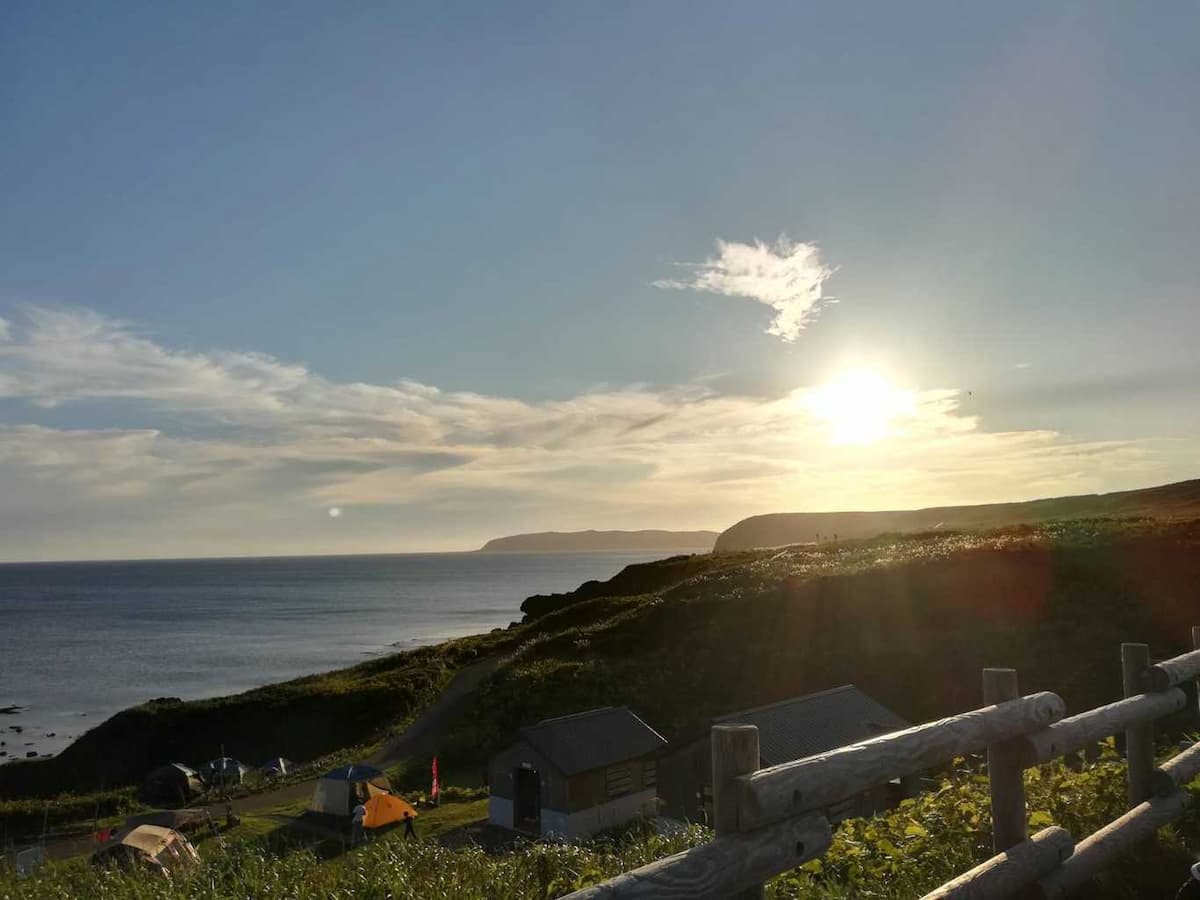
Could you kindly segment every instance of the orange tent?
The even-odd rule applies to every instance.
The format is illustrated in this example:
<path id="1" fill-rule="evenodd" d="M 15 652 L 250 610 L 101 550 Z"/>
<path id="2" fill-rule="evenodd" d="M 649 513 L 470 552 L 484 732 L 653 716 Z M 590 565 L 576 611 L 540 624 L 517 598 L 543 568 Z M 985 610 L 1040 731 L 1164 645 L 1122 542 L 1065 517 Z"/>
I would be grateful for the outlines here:
<path id="1" fill-rule="evenodd" d="M 415 808 L 405 800 L 395 795 L 382 793 L 372 797 L 365 803 L 366 815 L 363 823 L 365 828 L 376 828 L 402 820 L 407 812 L 412 818 L 416 818 L 418 814 Z"/>

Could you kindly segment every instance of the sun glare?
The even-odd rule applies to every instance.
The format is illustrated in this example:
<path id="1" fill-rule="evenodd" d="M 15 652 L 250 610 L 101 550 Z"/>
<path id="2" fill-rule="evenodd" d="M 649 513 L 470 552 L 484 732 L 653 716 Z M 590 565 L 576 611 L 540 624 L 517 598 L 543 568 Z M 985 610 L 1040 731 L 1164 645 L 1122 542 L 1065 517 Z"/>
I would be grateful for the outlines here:
<path id="1" fill-rule="evenodd" d="M 808 405 L 812 412 L 831 426 L 833 443 L 860 445 L 872 444 L 891 434 L 894 420 L 910 412 L 914 404 L 913 392 L 899 388 L 884 376 L 872 370 L 858 369 L 844 372 L 811 392 Z"/>

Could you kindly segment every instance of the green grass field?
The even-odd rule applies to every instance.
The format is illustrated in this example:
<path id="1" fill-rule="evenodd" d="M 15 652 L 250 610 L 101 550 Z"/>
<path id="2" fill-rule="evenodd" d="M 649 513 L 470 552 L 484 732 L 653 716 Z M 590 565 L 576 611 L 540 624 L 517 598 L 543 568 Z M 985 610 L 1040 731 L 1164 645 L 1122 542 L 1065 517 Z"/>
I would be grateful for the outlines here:
<path id="1" fill-rule="evenodd" d="M 223 839 L 201 840 L 202 868 L 170 881 L 144 874 L 97 870 L 80 860 L 50 865 L 25 881 L 0 873 L 0 899 L 51 900 L 86 897 L 126 900 L 201 898 L 212 900 L 311 900 L 318 898 L 462 898 L 466 900 L 548 900 L 711 838 L 710 833 L 698 826 L 666 838 L 639 827 L 577 846 L 526 842 L 499 853 L 453 840 L 456 834 L 486 817 L 486 800 L 471 800 L 423 812 L 418 823 L 420 840 L 407 842 L 398 831 L 373 835 L 365 846 L 342 853 L 272 847 L 268 837 L 276 824 L 272 816 L 252 817 Z M 846 821 L 838 828 L 833 846 L 824 857 L 771 880 L 767 897 L 824 900 L 851 898 L 916 898 L 990 855 L 990 825 L 987 785 L 970 762 L 963 759 L 935 790 L 875 818 Z M 1059 823 L 1080 838 L 1120 814 L 1124 808 L 1123 765 L 1110 745 L 1100 761 L 1077 773 L 1058 763 L 1031 770 L 1026 779 L 1031 829 Z M 1125 859 L 1084 892 L 1091 900 L 1134 900 L 1171 896 L 1200 847 L 1200 818 L 1193 812 L 1159 834 L 1159 840 Z M 271 814 L 290 815 L 297 809 L 279 809 Z"/>

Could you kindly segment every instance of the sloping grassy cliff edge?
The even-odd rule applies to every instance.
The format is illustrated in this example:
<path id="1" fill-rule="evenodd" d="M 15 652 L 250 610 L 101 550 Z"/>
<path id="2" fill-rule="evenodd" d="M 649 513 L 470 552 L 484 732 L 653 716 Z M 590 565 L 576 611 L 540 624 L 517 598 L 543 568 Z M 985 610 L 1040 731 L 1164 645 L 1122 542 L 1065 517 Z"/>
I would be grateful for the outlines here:
<path id="1" fill-rule="evenodd" d="M 506 660 L 478 691 L 472 709 L 453 725 L 439 752 L 446 770 L 473 771 L 523 723 L 596 705 L 629 704 L 672 740 L 701 734 L 708 716 L 853 681 L 914 722 L 979 705 L 979 671 L 989 665 L 1015 666 L 1025 691 L 1056 690 L 1074 711 L 1117 697 L 1120 686 L 1118 648 L 1121 641 L 1147 641 L 1160 656 L 1188 648 L 1191 625 L 1200 621 L 1200 522 L 1096 519 L 973 533 L 888 535 L 868 540 L 670 559 L 628 568 L 609 582 L 587 584 L 571 594 L 530 599 L 524 624 L 501 631 L 398 654 L 349 668 L 226 697 L 194 702 L 156 701 L 124 711 L 90 732 L 53 760 L 0 765 L 0 797 L 28 797 L 133 783 L 156 764 L 214 756 L 221 744 L 229 754 L 253 760 L 280 753 L 303 760 L 376 739 L 429 703 L 455 670 L 485 655 L 500 654 Z"/>

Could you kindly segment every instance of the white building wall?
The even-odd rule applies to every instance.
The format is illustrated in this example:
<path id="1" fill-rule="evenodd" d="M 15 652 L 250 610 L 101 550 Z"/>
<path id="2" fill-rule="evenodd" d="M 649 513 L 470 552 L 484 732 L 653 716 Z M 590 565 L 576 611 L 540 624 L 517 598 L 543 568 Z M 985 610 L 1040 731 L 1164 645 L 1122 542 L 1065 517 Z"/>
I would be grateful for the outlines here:
<path id="1" fill-rule="evenodd" d="M 542 807 L 541 812 L 541 837 L 553 840 L 568 840 L 574 837 L 570 832 L 570 817 L 565 813 Z"/>
<path id="2" fill-rule="evenodd" d="M 600 831 L 626 823 L 642 815 L 656 815 L 657 798 L 656 789 L 651 787 L 642 791 L 627 795 L 597 806 L 569 814 L 543 808 L 541 812 L 542 835 L 546 837 L 573 840 L 586 838 Z"/>
<path id="3" fill-rule="evenodd" d="M 511 800 L 494 795 L 490 795 L 488 805 L 488 823 L 508 829 L 513 828 L 513 804 Z"/>

